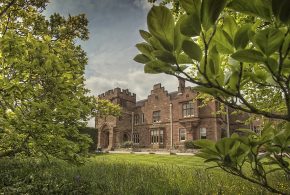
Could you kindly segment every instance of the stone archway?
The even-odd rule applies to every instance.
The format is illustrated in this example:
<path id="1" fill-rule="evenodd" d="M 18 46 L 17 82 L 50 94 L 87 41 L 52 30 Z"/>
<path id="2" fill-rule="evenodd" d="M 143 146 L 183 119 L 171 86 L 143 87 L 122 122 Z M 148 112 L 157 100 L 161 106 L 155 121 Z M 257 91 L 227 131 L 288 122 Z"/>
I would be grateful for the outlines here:
<path id="1" fill-rule="evenodd" d="M 113 143 L 111 142 L 113 142 L 112 137 L 113 136 L 112 133 L 111 129 L 106 125 L 105 125 L 101 128 L 100 129 L 99 134 L 98 147 L 102 148 L 103 149 L 109 149 L 111 148 Z"/>
<path id="2" fill-rule="evenodd" d="M 102 142 L 102 148 L 108 148 L 110 143 L 109 136 L 110 136 L 110 132 L 108 130 L 104 130 L 106 131 L 103 131 L 102 136 L 102 140 L 103 144 Z"/>

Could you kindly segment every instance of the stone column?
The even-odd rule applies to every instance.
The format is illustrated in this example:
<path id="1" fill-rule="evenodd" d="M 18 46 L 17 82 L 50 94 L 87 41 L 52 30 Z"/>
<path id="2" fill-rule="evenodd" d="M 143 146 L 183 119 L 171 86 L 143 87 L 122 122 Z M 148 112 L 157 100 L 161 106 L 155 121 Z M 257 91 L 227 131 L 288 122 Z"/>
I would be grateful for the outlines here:
<path id="1" fill-rule="evenodd" d="M 98 131 L 98 141 L 97 146 L 98 148 L 102 148 L 101 141 L 102 132 L 101 134 L 102 130 L 100 128 Z"/>

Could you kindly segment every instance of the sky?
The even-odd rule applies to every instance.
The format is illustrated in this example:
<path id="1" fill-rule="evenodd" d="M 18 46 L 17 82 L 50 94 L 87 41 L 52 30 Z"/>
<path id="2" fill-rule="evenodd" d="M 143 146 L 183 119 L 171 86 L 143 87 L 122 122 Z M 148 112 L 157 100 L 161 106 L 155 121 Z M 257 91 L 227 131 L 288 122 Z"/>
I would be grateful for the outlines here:
<path id="1" fill-rule="evenodd" d="M 81 14 L 85 13 L 89 21 L 89 29 L 90 33 L 88 41 L 82 41 L 78 42 L 86 52 L 89 60 L 85 70 L 86 86 L 91 92 L 91 95 L 97 95 L 114 88 L 119 87 L 123 89 L 129 89 L 129 91 L 136 94 L 137 100 L 146 99 L 155 84 L 160 82 L 169 92 L 177 90 L 178 81 L 175 77 L 163 74 L 145 74 L 143 70 L 144 66 L 132 60 L 138 52 L 135 45 L 143 41 L 139 34 L 140 29 L 147 29 L 146 20 L 147 14 L 152 5 L 145 0 L 50 0 L 45 13 L 47 16 L 55 12 L 59 13 L 64 16 Z M 91 121 L 89 126 L 92 126 Z"/>

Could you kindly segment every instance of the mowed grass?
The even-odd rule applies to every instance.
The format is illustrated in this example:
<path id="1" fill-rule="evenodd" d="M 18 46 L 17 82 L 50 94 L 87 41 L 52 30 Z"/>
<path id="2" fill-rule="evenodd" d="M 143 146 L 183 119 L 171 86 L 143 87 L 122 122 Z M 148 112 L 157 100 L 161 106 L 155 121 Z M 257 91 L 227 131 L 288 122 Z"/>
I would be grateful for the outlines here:
<path id="1" fill-rule="evenodd" d="M 161 154 L 163 155 L 157 154 L 104 154 L 100 155 L 97 155 L 92 158 L 93 161 L 98 162 L 104 162 L 117 163 L 131 163 L 149 165 L 159 165 L 178 166 L 192 168 L 207 168 L 214 165 L 213 163 L 204 163 L 204 159 L 194 156 L 173 155 Z"/>
<path id="2" fill-rule="evenodd" d="M 86 163 L 80 166 L 76 166 L 59 160 L 54 160 L 49 163 L 44 159 L 38 159 L 20 160 L 12 159 L 0 160 L 0 194 L 80 194 L 113 195 L 181 195 L 232 194 L 251 195 L 272 194 L 259 186 L 224 172 L 219 169 L 207 169 L 215 164 L 204 163 L 202 158 L 194 156 L 162 155 L 152 154 L 145 155 L 139 154 L 102 154 L 92 156 Z M 290 179 L 281 173 L 271 174 L 270 180 L 271 184 L 290 195 Z"/>
<path id="3" fill-rule="evenodd" d="M 87 164 L 87 168 L 89 167 L 91 178 L 97 177 L 92 170 L 94 170 L 100 174 L 103 182 L 103 189 L 97 193 L 104 194 L 248 194 L 271 194 L 266 190 L 257 185 L 253 184 L 238 177 L 226 173 L 218 168 L 212 169 L 207 169 L 216 165 L 212 163 L 204 163 L 204 159 L 194 156 L 164 155 L 150 154 L 146 155 L 140 154 L 104 154 L 102 155 L 97 155 L 91 159 L 91 162 Z M 270 180 L 271 183 L 284 191 L 290 192 L 290 183 L 286 176 L 281 174 L 273 174 Z M 99 184 L 93 185 L 96 193 L 100 189 Z"/>

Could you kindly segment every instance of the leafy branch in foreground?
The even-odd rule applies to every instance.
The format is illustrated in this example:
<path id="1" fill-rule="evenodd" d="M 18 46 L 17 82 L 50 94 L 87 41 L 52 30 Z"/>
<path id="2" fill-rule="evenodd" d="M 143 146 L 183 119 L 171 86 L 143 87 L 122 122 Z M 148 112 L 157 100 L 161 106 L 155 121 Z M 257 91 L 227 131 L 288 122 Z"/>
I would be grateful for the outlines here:
<path id="1" fill-rule="evenodd" d="M 144 71 L 148 73 L 165 73 L 181 78 L 198 85 L 197 90 L 213 95 L 221 102 L 233 108 L 252 113 L 263 115 L 270 118 L 279 119 L 290 121 L 290 92 L 289 85 L 290 81 L 289 68 L 290 63 L 289 56 L 289 45 L 290 39 L 289 28 L 285 20 L 277 15 L 272 15 L 272 4 L 268 1 L 259 4 L 246 1 L 231 1 L 228 5 L 226 0 L 217 1 L 180 1 L 181 6 L 187 11 L 176 20 L 169 9 L 163 6 L 154 6 L 148 14 L 147 20 L 149 32 L 141 30 L 140 34 L 145 41 L 136 45 L 140 52 L 135 58 L 137 62 L 145 64 Z M 236 23 L 239 18 L 245 16 L 256 18 L 252 25 L 244 22 Z M 251 13 L 250 15 L 233 16 L 223 9 Z M 263 100 L 279 106 L 280 110 L 276 112 L 273 108 L 262 104 Z M 255 13 L 254 5 L 267 8 L 266 13 Z M 254 88 L 259 93 L 250 93 Z M 289 5 L 281 3 L 283 9 Z M 248 8 L 254 10 L 242 10 Z M 259 103 L 254 101 L 260 99 Z"/>
<path id="2" fill-rule="evenodd" d="M 271 173 L 278 171 L 283 171 L 287 174 L 290 174 L 289 163 L 289 156 L 290 124 L 289 123 L 273 128 L 270 124 L 265 127 L 260 135 L 248 130 L 242 130 L 248 136 L 238 136 L 237 134 L 233 134 L 230 138 L 224 138 L 216 143 L 209 140 L 199 140 L 194 142 L 196 145 L 201 147 L 201 153 L 197 154 L 199 156 L 206 159 L 205 162 L 215 162 L 220 168 L 229 173 L 243 178 L 253 183 L 255 183 L 264 187 L 271 192 L 282 194 L 286 194 L 273 186 L 269 183 L 268 178 L 271 177 Z M 260 153 L 262 149 L 264 152 Z"/>
<path id="3" fill-rule="evenodd" d="M 289 176 L 289 163 L 285 159 L 289 158 L 290 91 L 290 16 L 289 12 L 290 6 L 290 1 L 284 0 L 254 0 L 250 1 L 246 0 L 165 0 L 164 3 L 171 2 L 180 7 L 181 13 L 176 17 L 176 10 L 171 10 L 164 6 L 153 6 L 147 15 L 147 23 L 149 32 L 140 29 L 140 33 L 145 42 L 135 45 L 141 53 L 136 56 L 134 60 L 145 65 L 144 72 L 153 74 L 164 73 L 181 78 L 197 85 L 194 89 L 201 92 L 211 95 L 217 100 L 234 109 L 267 117 L 276 121 L 276 122 L 262 130 L 262 135 L 233 136 L 213 143 L 209 141 L 202 141 L 198 142 L 202 148 L 201 154 L 207 161 L 214 161 L 224 170 L 230 173 L 262 186 L 272 192 L 285 194 L 269 184 L 266 176 L 278 167 Z M 253 175 L 247 173 L 245 169 L 248 165 L 249 161 Z M 266 154 L 260 155 L 261 148 L 265 150 Z M 275 166 L 266 166 L 266 162 L 275 164 Z"/>

